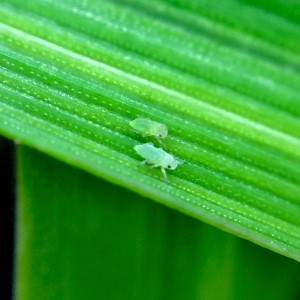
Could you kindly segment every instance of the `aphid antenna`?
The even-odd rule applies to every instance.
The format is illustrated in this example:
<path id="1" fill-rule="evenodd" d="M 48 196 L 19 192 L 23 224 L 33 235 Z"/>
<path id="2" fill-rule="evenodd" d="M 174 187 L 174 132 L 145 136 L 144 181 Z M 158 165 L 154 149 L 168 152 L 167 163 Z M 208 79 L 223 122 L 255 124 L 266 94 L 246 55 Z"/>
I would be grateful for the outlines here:
<path id="1" fill-rule="evenodd" d="M 179 164 L 187 164 L 187 161 L 180 159 L 175 159 L 177 160 Z"/>
<path id="2" fill-rule="evenodd" d="M 155 138 L 163 148 L 167 150 L 169 148 L 159 139 L 161 138 L 156 137 Z"/>

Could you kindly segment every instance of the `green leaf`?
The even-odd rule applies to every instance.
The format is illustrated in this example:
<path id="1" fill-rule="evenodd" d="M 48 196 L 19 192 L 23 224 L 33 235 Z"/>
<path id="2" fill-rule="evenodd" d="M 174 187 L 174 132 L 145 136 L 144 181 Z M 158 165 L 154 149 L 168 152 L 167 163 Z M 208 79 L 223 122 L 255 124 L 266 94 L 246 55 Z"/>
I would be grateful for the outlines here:
<path id="1" fill-rule="evenodd" d="M 17 222 L 16 299 L 44 300 L 61 299 L 156 299 L 260 299 L 272 300 L 296 299 L 300 266 L 297 262 L 274 253 L 214 228 L 196 220 L 148 200 L 131 192 L 71 167 L 29 148 L 21 146 L 18 150 L 18 185 Z"/>
<path id="2" fill-rule="evenodd" d="M 0 8 L 0 54 L 1 58 L 0 111 L 0 132 L 4 135 L 36 148 L 59 159 L 126 188 L 294 259 L 300 260 L 300 100 L 299 85 L 300 47 L 297 39 L 300 27 L 297 17 L 289 7 L 293 1 L 278 5 L 281 9 L 268 11 L 244 2 L 232 1 L 187 1 L 88 1 L 24 1 L 12 0 L 3 2 Z M 160 171 L 138 166 L 140 159 L 133 149 L 134 145 L 150 141 L 131 131 L 128 122 L 139 115 L 167 124 L 170 133 L 165 142 L 169 152 L 188 163 L 168 172 L 169 184 L 164 182 Z"/>

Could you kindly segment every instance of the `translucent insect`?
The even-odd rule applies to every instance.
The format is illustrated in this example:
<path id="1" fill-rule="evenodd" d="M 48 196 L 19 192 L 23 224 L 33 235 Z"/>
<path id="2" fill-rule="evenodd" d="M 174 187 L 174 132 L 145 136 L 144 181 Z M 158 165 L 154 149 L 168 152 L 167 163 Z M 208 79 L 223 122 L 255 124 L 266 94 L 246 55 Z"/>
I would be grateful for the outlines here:
<path id="1" fill-rule="evenodd" d="M 163 143 L 159 140 L 162 138 L 166 138 L 168 134 L 168 130 L 166 126 L 166 125 L 156 122 L 146 118 L 140 118 L 140 117 L 136 119 L 129 122 L 130 126 L 137 132 L 141 134 L 141 135 L 145 137 L 148 136 L 154 136 L 161 144 Z"/>
<path id="2" fill-rule="evenodd" d="M 166 152 L 161 148 L 159 148 L 155 147 L 152 143 L 145 143 L 147 144 L 137 145 L 133 148 L 141 157 L 145 159 L 141 164 L 152 164 L 151 168 L 158 167 L 160 167 L 165 180 L 168 181 L 167 176 L 165 169 L 168 169 L 175 170 L 179 164 L 182 164 L 183 162 L 178 161 L 173 155 Z"/>

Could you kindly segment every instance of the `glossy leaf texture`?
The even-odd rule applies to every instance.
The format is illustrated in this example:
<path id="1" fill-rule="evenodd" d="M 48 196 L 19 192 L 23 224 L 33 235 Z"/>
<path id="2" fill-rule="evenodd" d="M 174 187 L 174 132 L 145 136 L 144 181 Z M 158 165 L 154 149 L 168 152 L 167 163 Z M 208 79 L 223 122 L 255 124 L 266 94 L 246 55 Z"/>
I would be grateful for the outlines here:
<path id="1" fill-rule="evenodd" d="M 290 9 L 289 2 L 277 2 L 276 10 L 271 4 L 270 10 L 249 1 L 182 1 L 178 0 L 160 1 L 51 1 L 27 1 L 11 0 L 2 2 L 0 9 L 0 52 L 1 58 L 0 83 L 0 131 L 3 135 L 23 142 L 59 159 L 140 194 L 287 256 L 300 261 L 300 121 L 300 75 L 299 16 Z M 170 134 L 164 141 L 168 151 L 187 163 L 168 173 L 169 183 L 165 183 L 159 170 L 137 165 L 140 159 L 133 149 L 134 145 L 151 141 L 130 130 L 129 121 L 138 116 L 144 116 L 167 125 Z"/>

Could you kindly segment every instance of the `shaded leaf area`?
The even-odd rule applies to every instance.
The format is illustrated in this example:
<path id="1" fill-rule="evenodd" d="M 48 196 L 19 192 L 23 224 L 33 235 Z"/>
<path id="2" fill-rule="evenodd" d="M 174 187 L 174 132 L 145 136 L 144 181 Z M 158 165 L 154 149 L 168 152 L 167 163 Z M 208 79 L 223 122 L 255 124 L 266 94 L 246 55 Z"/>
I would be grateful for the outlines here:
<path id="1" fill-rule="evenodd" d="M 300 141 L 299 44 L 296 39 L 300 26 L 295 22 L 288 21 L 289 9 L 283 4 L 282 15 L 275 15 L 274 9 L 269 13 L 261 7 L 233 0 L 224 2 L 212 1 L 207 5 L 206 1 L 133 1 L 27 1 L 5 0 L 0 8 L 0 66 L 0 130 L 3 135 L 20 140 L 70 164 L 157 201 L 295 259 L 300 260 Z M 131 131 L 128 122 L 138 116 L 149 117 L 168 126 L 169 136 L 164 142 L 169 152 L 188 163 L 167 174 L 171 183 L 165 183 L 159 171 L 137 166 L 140 159 L 132 148 L 137 144 L 150 141 Z M 260 22 L 248 21 L 256 15 Z"/>
<path id="2" fill-rule="evenodd" d="M 199 221 L 150 201 L 129 191 L 106 182 L 80 170 L 71 167 L 29 148 L 21 146 L 18 152 L 18 198 L 16 288 L 16 300 L 37 299 L 92 299 L 96 297 L 104 299 L 221 299 L 249 299 L 295 299 L 299 288 L 298 282 L 300 269 L 299 263 L 274 253 L 214 228 Z"/>
<path id="3" fill-rule="evenodd" d="M 14 172 L 15 174 L 14 165 L 14 144 L 12 141 L 0 136 L 0 183 L 1 199 L 0 203 L 1 241 L 2 239 L 1 247 L 0 266 L 2 275 L 0 286 L 0 299 L 12 299 L 13 273 L 14 238 L 15 226 L 15 192 L 14 194 L 15 187 Z"/>

